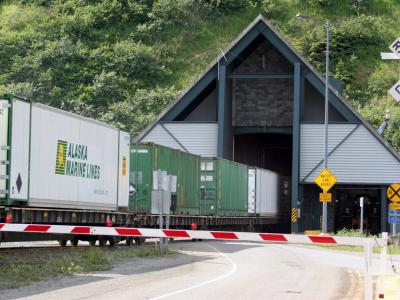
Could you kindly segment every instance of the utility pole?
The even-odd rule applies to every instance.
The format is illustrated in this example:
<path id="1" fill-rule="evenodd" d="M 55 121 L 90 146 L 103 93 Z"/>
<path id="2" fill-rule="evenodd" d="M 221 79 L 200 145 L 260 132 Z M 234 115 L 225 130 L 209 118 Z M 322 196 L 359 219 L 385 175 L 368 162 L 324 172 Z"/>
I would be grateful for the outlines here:
<path id="1" fill-rule="evenodd" d="M 326 32 L 326 49 L 325 62 L 326 66 L 325 79 L 325 97 L 324 120 L 324 169 L 328 169 L 328 135 L 329 113 L 329 60 L 330 38 L 330 24 L 329 20 L 325 20 Z M 322 211 L 322 232 L 327 234 L 327 221 L 328 217 L 327 215 L 328 211 L 327 206 L 327 202 L 323 202 Z M 319 18 L 314 17 L 305 15 L 301 13 L 297 13 L 296 17 L 302 19 L 314 19 L 318 20 Z"/>
<path id="2" fill-rule="evenodd" d="M 325 106 L 324 129 L 324 168 L 328 170 L 328 134 L 329 112 L 329 59 L 330 37 L 330 27 L 329 20 L 326 20 L 326 58 L 325 91 Z M 328 214 L 327 207 L 327 202 L 323 202 L 323 209 L 322 232 L 327 234 L 327 212 Z"/>

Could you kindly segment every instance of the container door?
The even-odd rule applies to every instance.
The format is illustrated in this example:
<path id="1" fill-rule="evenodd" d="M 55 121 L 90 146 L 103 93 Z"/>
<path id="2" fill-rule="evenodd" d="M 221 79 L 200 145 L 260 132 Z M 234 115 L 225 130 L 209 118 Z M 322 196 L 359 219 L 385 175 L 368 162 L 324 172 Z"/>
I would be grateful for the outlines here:
<path id="1" fill-rule="evenodd" d="M 153 168 L 157 168 L 153 164 L 155 159 L 154 150 L 152 145 L 136 145 L 131 146 L 130 155 L 130 201 L 129 206 L 130 210 L 136 213 L 151 213 L 151 198 L 153 182 Z"/>
<path id="2" fill-rule="evenodd" d="M 14 99 L 12 102 L 12 120 L 11 143 L 11 157 L 10 192 L 10 200 L 26 201 L 28 200 L 29 180 L 29 160 L 30 138 L 30 111 L 31 105 L 30 103 Z"/>
<path id="3" fill-rule="evenodd" d="M 249 169 L 248 172 L 248 213 L 251 214 L 255 214 L 256 212 L 256 170 L 254 169 Z"/>
<path id="4" fill-rule="evenodd" d="M 201 169 L 200 188 L 201 192 L 200 207 L 200 215 L 215 215 L 217 207 L 216 206 L 217 192 L 215 162 L 214 160 L 206 160 L 204 158 L 201 162 Z"/>
<path id="5" fill-rule="evenodd" d="M 129 207 L 129 174 L 130 152 L 130 137 L 128 133 L 120 131 L 119 138 L 119 164 L 118 187 L 118 207 Z"/>
<path id="6" fill-rule="evenodd" d="M 7 189 L 7 167 L 6 163 L 7 160 L 8 138 L 8 122 L 9 104 L 9 100 L 0 100 L 0 199 L 3 199 L 7 197 L 6 189 Z"/>
<path id="7" fill-rule="evenodd" d="M 261 215 L 268 216 L 273 216 L 278 214 L 278 201 L 279 177 L 277 173 L 267 170 L 257 169 L 257 213 Z"/>

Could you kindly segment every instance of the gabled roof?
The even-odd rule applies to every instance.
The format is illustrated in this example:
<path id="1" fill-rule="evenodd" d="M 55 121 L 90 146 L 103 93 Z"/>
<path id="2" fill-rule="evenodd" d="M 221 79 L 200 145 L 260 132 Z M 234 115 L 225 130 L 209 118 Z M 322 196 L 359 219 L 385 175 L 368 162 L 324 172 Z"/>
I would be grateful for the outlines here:
<path id="1" fill-rule="evenodd" d="M 295 48 L 282 36 L 281 36 L 273 25 L 261 15 L 258 15 L 238 36 L 223 52 L 225 56 L 218 56 L 204 71 L 195 81 L 190 85 L 165 109 L 160 113 L 158 117 L 141 132 L 136 139 L 138 141 L 145 137 L 150 130 L 158 123 L 188 95 L 204 78 L 212 76 L 217 79 L 217 70 L 218 64 L 223 62 L 227 58 L 229 63 L 236 57 L 235 48 L 242 42 L 244 46 L 248 46 L 259 34 L 264 34 L 274 45 L 278 44 L 286 51 L 290 60 L 300 62 L 309 72 L 313 79 L 325 88 L 325 79 Z M 329 91 L 337 98 L 335 99 L 330 98 L 330 103 L 337 99 L 338 104 L 344 107 L 352 118 L 365 125 L 368 130 L 400 161 L 400 156 L 398 152 L 393 149 L 385 139 L 377 133 L 375 128 L 358 113 L 332 84 L 329 84 Z M 237 51 L 241 52 L 244 48 Z"/>

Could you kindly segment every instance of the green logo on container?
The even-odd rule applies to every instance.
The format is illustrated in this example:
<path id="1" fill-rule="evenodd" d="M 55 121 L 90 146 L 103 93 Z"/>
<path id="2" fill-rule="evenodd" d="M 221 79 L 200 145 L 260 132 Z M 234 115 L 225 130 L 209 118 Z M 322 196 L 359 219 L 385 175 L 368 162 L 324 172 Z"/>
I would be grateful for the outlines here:
<path id="1" fill-rule="evenodd" d="M 56 161 L 55 173 L 58 174 L 65 174 L 66 169 L 66 165 L 67 149 L 68 144 L 66 141 L 58 140 L 57 142 Z"/>
<path id="2" fill-rule="evenodd" d="M 92 179 L 100 179 L 100 167 L 99 165 L 88 162 L 88 146 L 86 145 L 78 144 L 61 140 L 57 140 L 56 159 L 55 174 L 87 178 Z"/>

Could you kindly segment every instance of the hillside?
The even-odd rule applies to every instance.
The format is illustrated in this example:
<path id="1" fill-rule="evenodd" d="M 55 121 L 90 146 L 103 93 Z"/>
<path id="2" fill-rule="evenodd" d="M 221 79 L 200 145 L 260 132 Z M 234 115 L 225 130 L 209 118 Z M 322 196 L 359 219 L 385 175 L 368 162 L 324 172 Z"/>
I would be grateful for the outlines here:
<path id="1" fill-rule="evenodd" d="M 22 96 L 112 123 L 135 134 L 145 126 L 219 54 L 219 48 L 224 48 L 260 13 L 270 20 L 287 39 L 320 71 L 324 72 L 324 57 L 325 39 L 322 21 L 313 20 L 303 21 L 295 18 L 296 13 L 301 12 L 332 21 L 332 61 L 331 74 L 345 82 L 344 92 L 350 103 L 375 125 L 379 125 L 386 109 L 391 110 L 391 121 L 385 137 L 400 150 L 400 107 L 387 95 L 387 91 L 400 77 L 400 62 L 380 60 L 380 51 L 388 52 L 388 46 L 400 33 L 400 29 L 397 22 L 400 18 L 400 0 L 103 0 L 99 1 L 91 0 L 9 0 L 0 5 L 0 91 Z"/>

